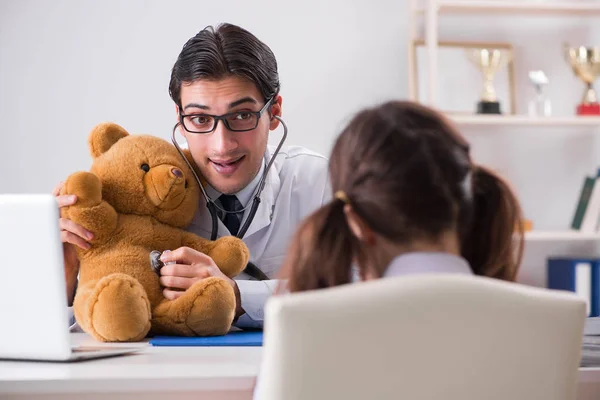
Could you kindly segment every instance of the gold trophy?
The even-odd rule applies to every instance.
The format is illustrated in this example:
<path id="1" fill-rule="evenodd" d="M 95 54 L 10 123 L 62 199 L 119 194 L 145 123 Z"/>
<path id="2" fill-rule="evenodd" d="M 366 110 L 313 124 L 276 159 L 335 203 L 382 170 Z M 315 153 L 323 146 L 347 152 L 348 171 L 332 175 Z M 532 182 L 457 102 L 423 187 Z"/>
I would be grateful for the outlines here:
<path id="1" fill-rule="evenodd" d="M 512 51 L 508 49 L 482 48 L 466 49 L 466 56 L 480 71 L 483 75 L 484 81 L 483 91 L 480 100 L 477 105 L 477 114 L 501 114 L 501 108 L 493 84 L 494 78 L 496 73 L 507 65 L 512 59 Z"/>
<path id="2" fill-rule="evenodd" d="M 577 107 L 577 115 L 600 115 L 600 104 L 593 86 L 593 83 L 600 74 L 600 47 L 571 47 L 565 43 L 565 55 L 567 60 L 571 66 L 575 75 L 577 76 L 585 83 L 586 87 L 582 101 Z"/>

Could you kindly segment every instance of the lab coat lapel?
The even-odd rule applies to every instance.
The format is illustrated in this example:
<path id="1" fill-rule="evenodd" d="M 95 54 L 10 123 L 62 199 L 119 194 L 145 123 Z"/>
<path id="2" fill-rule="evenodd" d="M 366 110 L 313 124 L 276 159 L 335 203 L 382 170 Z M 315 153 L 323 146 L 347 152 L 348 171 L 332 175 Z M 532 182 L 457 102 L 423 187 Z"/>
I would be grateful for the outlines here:
<path id="1" fill-rule="evenodd" d="M 199 202 L 198 209 L 193 219 L 191 224 L 187 230 L 198 234 L 206 238 L 210 238 L 212 225 L 211 218 L 210 214 L 206 206 L 206 202 L 202 196 Z"/>
<path id="2" fill-rule="evenodd" d="M 210 239 L 212 231 L 212 219 L 209 211 L 206 206 L 206 202 L 202 196 L 200 202 L 199 207 L 193 220 L 188 230 L 197 234 L 207 239 Z M 220 219 L 218 219 L 218 237 L 226 236 L 230 235 L 228 230 Z"/>
<path id="3" fill-rule="evenodd" d="M 244 239 L 270 225 L 272 218 L 275 205 L 279 192 L 281 184 L 279 174 L 281 166 L 279 164 L 278 160 L 276 159 L 273 164 L 267 175 L 263 191 L 260 197 L 261 201 L 257 210 L 256 214 L 247 231 L 244 237 Z M 268 155 L 267 163 L 270 159 L 270 149 L 267 149 Z"/>

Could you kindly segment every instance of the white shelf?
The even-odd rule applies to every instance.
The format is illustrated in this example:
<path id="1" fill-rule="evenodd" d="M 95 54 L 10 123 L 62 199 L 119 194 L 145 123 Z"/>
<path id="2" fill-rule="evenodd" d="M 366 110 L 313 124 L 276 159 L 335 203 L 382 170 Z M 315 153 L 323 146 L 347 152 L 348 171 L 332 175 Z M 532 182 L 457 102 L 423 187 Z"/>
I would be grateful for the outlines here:
<path id="1" fill-rule="evenodd" d="M 579 2 L 569 1 L 542 1 L 538 0 L 504 1 L 493 0 L 487 1 L 449 0 L 445 1 L 441 0 L 438 5 L 438 13 L 443 14 L 488 13 L 493 14 L 501 13 L 506 14 L 521 14 L 544 15 L 552 14 L 565 15 L 583 15 L 600 14 L 600 4 L 593 1 L 583 1 Z M 423 12 L 426 10 L 419 10 Z"/>
<path id="2" fill-rule="evenodd" d="M 524 115 L 455 115 L 449 114 L 448 117 L 456 124 L 460 126 L 521 126 L 525 127 L 529 126 L 568 127 L 600 127 L 600 116 L 546 117 L 541 117 L 537 118 Z"/>
<path id="3" fill-rule="evenodd" d="M 584 233 L 576 231 L 534 231 L 525 232 L 525 240 L 531 242 L 554 241 L 568 242 L 573 241 L 600 241 L 600 233 Z"/>

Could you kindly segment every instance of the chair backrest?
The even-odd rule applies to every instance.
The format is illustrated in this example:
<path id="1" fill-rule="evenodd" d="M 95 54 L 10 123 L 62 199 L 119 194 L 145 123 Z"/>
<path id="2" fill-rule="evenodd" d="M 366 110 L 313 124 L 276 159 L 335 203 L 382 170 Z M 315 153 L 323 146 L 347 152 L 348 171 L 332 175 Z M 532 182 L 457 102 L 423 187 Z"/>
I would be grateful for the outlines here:
<path id="1" fill-rule="evenodd" d="M 533 399 L 556 400 L 574 399 L 576 391 L 586 305 L 574 294 L 537 288 L 480 277 L 449 275 L 422 275 L 383 279 L 324 290 L 272 297 L 266 306 L 263 363 L 257 393 L 261 400 L 282 399 L 384 399 L 529 400 Z"/>

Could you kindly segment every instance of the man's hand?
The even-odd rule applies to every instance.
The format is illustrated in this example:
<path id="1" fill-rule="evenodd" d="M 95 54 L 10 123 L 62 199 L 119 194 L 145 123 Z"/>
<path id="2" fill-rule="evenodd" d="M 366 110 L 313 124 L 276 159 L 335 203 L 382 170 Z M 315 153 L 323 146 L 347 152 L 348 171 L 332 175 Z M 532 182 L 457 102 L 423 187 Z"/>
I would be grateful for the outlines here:
<path id="1" fill-rule="evenodd" d="M 66 218 L 59 218 L 59 224 L 61 231 L 61 240 L 63 244 L 64 262 L 65 276 L 67 292 L 68 304 L 71 305 L 73 300 L 75 286 L 79 269 L 79 261 L 75 247 L 76 246 L 86 250 L 90 247 L 88 240 L 93 239 L 93 234 L 85 229 L 81 226 Z M 52 193 L 57 199 L 58 207 L 63 207 L 70 206 L 76 203 L 77 199 L 76 195 L 60 195 L 60 192 L 65 182 L 61 182 L 53 189 Z"/>
<path id="2" fill-rule="evenodd" d="M 211 257 L 188 247 L 181 247 L 173 251 L 164 251 L 161 257 L 161 261 L 165 264 L 175 262 L 161 268 L 160 273 L 160 283 L 164 286 L 163 293 L 164 297 L 168 299 L 173 300 L 180 296 L 190 287 L 196 282 L 209 277 L 216 277 L 224 279 L 231 285 L 234 291 L 236 299 L 236 319 L 245 313 L 241 306 L 241 301 L 239 289 L 235 281 L 222 273 Z"/>

